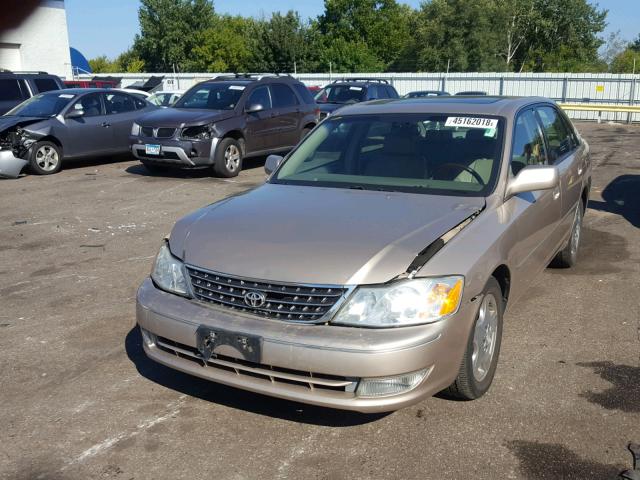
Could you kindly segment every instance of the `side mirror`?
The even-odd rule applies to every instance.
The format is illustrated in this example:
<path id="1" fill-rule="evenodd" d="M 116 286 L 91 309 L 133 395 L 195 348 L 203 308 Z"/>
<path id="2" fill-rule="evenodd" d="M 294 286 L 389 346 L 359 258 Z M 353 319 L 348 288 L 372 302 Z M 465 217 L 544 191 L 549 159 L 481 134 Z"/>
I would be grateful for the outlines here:
<path id="1" fill-rule="evenodd" d="M 255 104 L 250 104 L 245 108 L 245 112 L 250 113 L 256 113 L 261 111 L 265 109 L 263 105 L 258 103 L 253 103 Z"/>
<path id="2" fill-rule="evenodd" d="M 84 110 L 79 109 L 79 110 L 73 109 L 75 110 L 72 110 L 66 114 L 66 118 L 72 119 L 77 118 L 82 118 L 80 117 L 84 116 Z"/>
<path id="3" fill-rule="evenodd" d="M 544 165 L 531 165 L 524 168 L 513 178 L 509 180 L 506 191 L 505 200 L 519 193 L 552 189 L 558 186 L 559 182 L 559 175 L 557 167 Z"/>
<path id="4" fill-rule="evenodd" d="M 264 170 L 267 175 L 271 175 L 279 166 L 283 160 L 282 156 L 272 154 L 268 156 L 265 162 Z"/>

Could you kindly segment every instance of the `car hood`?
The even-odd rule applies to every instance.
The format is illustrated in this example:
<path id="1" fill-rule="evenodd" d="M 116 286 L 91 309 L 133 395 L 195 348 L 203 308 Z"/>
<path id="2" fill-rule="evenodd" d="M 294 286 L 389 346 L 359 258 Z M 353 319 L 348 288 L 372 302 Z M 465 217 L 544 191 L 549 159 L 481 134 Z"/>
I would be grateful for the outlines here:
<path id="1" fill-rule="evenodd" d="M 174 127 L 197 126 L 223 120 L 234 115 L 233 110 L 186 109 L 170 107 L 171 108 L 156 109 L 140 117 L 136 122 L 144 126 L 161 127 Z"/>
<path id="2" fill-rule="evenodd" d="M 4 115 L 0 117 L 0 133 L 12 127 L 17 126 L 25 126 L 49 120 L 49 118 L 37 117 L 28 117 L 16 116 L 12 115 L 10 116 Z"/>
<path id="3" fill-rule="evenodd" d="M 249 278 L 284 282 L 339 285 L 384 283 L 405 272 L 414 258 L 427 246 L 459 223 L 484 207 L 484 198 L 440 196 L 331 188 L 267 184 L 258 188 L 200 209 L 177 222 L 171 234 L 170 244 L 172 252 L 189 264 L 218 272 Z"/>

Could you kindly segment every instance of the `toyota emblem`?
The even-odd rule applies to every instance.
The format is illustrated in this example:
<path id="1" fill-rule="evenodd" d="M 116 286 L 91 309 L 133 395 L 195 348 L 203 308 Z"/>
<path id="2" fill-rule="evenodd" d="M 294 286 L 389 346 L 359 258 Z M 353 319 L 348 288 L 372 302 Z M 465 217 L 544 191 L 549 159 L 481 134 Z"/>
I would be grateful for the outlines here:
<path id="1" fill-rule="evenodd" d="M 255 308 L 259 308 L 263 306 L 266 302 L 266 296 L 264 293 L 257 291 L 248 291 L 244 296 L 244 302 L 249 306 Z"/>

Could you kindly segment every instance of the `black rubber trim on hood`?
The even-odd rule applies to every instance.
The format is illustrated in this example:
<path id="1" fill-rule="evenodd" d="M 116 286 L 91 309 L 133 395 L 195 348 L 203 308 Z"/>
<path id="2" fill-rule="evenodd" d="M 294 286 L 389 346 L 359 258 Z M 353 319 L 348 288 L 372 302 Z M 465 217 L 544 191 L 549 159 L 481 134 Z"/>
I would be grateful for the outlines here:
<path id="1" fill-rule="evenodd" d="M 412 277 L 439 251 L 453 238 L 479 215 L 482 209 L 476 211 L 460 223 L 448 231 L 430 244 L 424 249 L 418 253 L 407 269 L 404 275 Z"/>

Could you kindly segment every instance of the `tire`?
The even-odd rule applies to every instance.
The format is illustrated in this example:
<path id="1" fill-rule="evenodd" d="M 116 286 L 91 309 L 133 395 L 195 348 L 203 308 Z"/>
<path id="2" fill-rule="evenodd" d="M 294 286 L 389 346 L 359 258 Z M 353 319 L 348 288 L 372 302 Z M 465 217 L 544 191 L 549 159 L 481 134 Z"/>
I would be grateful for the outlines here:
<path id="1" fill-rule="evenodd" d="M 54 143 L 49 141 L 41 141 L 33 145 L 29 157 L 29 167 L 32 172 L 38 175 L 47 175 L 56 173 L 61 170 L 62 162 L 62 149 Z"/>
<path id="2" fill-rule="evenodd" d="M 442 393 L 449 397 L 462 400 L 473 400 L 479 398 L 487 392 L 492 382 L 498 362 L 502 335 L 504 306 L 503 295 L 499 284 L 495 278 L 491 277 L 483 290 L 482 299 L 475 322 L 469 336 L 464 354 L 456 380 Z"/>
<path id="3" fill-rule="evenodd" d="M 580 243 L 582 222 L 584 214 L 582 204 L 579 202 L 574 219 L 570 236 L 566 246 L 560 251 L 556 255 L 552 261 L 550 266 L 557 268 L 569 268 L 574 266 L 577 262 L 577 256 Z"/>
<path id="4" fill-rule="evenodd" d="M 240 142 L 233 138 L 228 137 L 223 139 L 219 144 L 216 150 L 215 155 L 213 169 L 216 176 L 227 178 L 236 177 L 242 169 L 242 148 Z"/>
<path id="5" fill-rule="evenodd" d="M 154 174 L 158 174 L 163 173 L 167 171 L 168 167 L 165 166 L 152 163 L 143 161 L 141 161 L 141 162 L 148 171 Z"/>
<path id="6" fill-rule="evenodd" d="M 300 142 L 301 141 L 311 132 L 312 128 L 306 127 L 302 130 L 300 138 Z"/>

